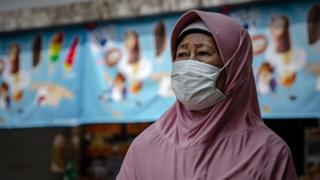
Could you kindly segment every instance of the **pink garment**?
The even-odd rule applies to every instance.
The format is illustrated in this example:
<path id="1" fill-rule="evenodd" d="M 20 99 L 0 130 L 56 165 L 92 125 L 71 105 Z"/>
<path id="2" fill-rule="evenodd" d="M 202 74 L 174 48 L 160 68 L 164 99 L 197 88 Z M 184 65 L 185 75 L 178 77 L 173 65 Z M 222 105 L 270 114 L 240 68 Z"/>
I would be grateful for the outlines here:
<path id="1" fill-rule="evenodd" d="M 199 111 L 189 111 L 178 101 L 157 121 L 150 126 L 135 139 L 129 148 L 116 180 L 296 180 L 297 178 L 290 151 L 286 143 L 264 124 L 261 118 L 252 68 L 252 44 L 249 34 L 237 22 L 224 15 L 193 10 L 184 14 L 178 21 L 172 33 L 171 45 L 173 60 L 175 55 L 177 37 L 181 30 L 189 24 L 198 19 L 202 20 L 206 25 L 216 41 L 223 62 L 231 61 L 225 70 L 227 75 L 225 92 L 227 99 L 209 108 Z"/>

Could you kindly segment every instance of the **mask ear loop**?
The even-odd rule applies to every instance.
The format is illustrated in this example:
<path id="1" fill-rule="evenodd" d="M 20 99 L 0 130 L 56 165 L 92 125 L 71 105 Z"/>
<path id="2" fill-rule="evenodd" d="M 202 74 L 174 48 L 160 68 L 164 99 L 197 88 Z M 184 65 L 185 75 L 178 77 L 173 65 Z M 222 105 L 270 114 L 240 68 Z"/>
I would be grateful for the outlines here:
<path id="1" fill-rule="evenodd" d="M 225 64 L 224 65 L 219 71 L 220 74 L 223 70 L 224 70 L 226 66 L 229 66 L 227 65 L 231 63 L 230 62 L 233 60 L 231 59 Z"/>
<path id="2" fill-rule="evenodd" d="M 237 49 L 229 60 L 230 61 L 226 61 L 228 62 L 220 69 L 219 73 L 221 73 L 226 67 L 227 66 L 229 65 L 232 60 L 233 60 L 235 56 L 241 48 L 240 47 L 243 43 L 246 37 L 246 36 L 250 35 L 248 33 L 245 29 L 242 29 L 242 32 L 245 32 L 245 35 L 241 36 L 241 37 L 238 48 Z M 226 93 L 225 96 L 227 96 L 231 93 Z M 245 80 L 244 78 L 243 82 Z"/>
<path id="3" fill-rule="evenodd" d="M 239 47 L 241 46 L 246 36 L 247 35 L 243 35 L 240 40 L 239 45 L 237 49 L 234 53 L 230 59 L 229 57 L 229 62 L 228 60 L 226 64 L 224 64 L 224 65 L 220 70 L 220 72 L 225 69 L 226 66 L 230 64 L 230 63 L 234 58 L 236 54 L 237 54 L 240 49 Z"/>

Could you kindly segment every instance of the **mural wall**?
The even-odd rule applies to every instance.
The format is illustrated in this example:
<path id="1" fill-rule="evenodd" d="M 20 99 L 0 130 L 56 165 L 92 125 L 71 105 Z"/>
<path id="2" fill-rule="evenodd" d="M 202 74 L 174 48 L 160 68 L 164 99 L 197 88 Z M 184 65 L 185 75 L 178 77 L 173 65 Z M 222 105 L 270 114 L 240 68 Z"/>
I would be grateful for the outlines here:
<path id="1" fill-rule="evenodd" d="M 19 127 L 58 126 L 92 123 L 111 123 L 155 121 L 174 103 L 175 98 L 170 85 L 171 62 L 169 48 L 170 33 L 178 16 L 174 16 L 156 17 L 94 24 L 90 24 L 31 31 L 21 33 L 7 34 L 0 35 L 0 127 L 6 128 Z M 310 1 L 287 4 L 277 4 L 233 9 L 224 9 L 224 12 L 238 21 L 250 32 L 253 43 L 254 59 L 253 64 L 262 114 L 264 118 L 320 118 L 320 8 L 320 4 Z"/>

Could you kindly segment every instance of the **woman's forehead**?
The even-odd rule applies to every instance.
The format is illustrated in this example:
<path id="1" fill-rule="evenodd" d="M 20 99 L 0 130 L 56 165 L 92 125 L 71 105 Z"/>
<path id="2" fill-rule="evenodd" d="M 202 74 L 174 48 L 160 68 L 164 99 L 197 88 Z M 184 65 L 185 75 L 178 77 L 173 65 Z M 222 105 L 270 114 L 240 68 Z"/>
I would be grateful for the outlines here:
<path id="1" fill-rule="evenodd" d="M 185 48 L 190 44 L 194 45 L 198 47 L 209 46 L 211 46 L 216 47 L 215 42 L 212 36 L 209 36 L 205 34 L 201 33 L 191 33 L 187 35 L 186 35 L 179 44 L 178 47 L 179 48 Z"/>

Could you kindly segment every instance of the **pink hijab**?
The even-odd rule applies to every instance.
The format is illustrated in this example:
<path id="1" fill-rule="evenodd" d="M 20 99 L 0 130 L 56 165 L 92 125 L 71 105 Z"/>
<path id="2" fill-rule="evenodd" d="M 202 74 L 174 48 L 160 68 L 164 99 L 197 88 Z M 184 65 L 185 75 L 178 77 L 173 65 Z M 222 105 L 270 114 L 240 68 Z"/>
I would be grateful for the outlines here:
<path id="1" fill-rule="evenodd" d="M 177 22 L 172 33 L 171 44 L 172 57 L 175 58 L 178 35 L 185 27 L 196 20 L 202 20 L 216 41 L 220 54 L 224 63 L 230 61 L 225 70 L 227 76 L 224 93 L 228 98 L 209 108 L 199 111 L 189 111 L 178 101 L 157 121 L 150 126 L 135 139 L 129 148 L 116 180 L 225 180 L 229 179 L 250 180 L 293 180 L 297 179 L 290 151 L 286 143 L 266 126 L 261 119 L 252 67 L 252 44 L 248 32 L 232 19 L 222 14 L 192 10 L 184 14 Z"/>

